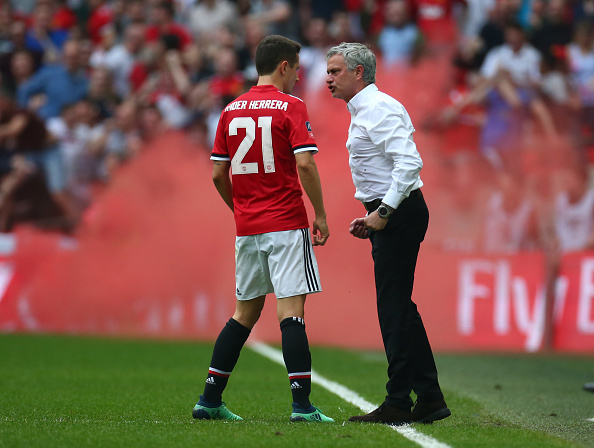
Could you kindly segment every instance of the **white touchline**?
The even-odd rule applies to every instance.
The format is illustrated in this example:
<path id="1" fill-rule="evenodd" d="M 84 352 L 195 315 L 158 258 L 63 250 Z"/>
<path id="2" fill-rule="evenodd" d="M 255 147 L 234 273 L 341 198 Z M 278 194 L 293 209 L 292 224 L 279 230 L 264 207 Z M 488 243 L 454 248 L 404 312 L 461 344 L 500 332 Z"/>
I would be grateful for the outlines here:
<path id="1" fill-rule="evenodd" d="M 348 402 L 356 406 L 366 414 L 378 407 L 367 401 L 357 393 L 338 383 L 327 379 L 320 375 L 312 369 L 312 382 L 321 386 Z M 451 448 L 450 446 L 418 431 L 408 425 L 400 426 L 389 426 L 406 438 L 416 443 L 424 448 Z M 256 352 L 279 364 L 284 366 L 284 359 L 281 351 L 260 342 L 250 342 L 249 347 Z"/>

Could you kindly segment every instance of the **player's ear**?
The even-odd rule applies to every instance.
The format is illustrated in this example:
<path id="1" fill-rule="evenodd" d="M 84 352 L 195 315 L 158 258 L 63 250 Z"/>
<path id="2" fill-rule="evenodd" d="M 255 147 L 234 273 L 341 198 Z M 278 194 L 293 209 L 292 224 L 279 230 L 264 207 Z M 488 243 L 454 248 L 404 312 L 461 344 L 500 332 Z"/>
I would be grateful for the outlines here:
<path id="1" fill-rule="evenodd" d="M 288 65 L 288 61 L 282 61 L 279 65 L 279 69 L 281 74 L 283 75 L 286 73 Z"/>

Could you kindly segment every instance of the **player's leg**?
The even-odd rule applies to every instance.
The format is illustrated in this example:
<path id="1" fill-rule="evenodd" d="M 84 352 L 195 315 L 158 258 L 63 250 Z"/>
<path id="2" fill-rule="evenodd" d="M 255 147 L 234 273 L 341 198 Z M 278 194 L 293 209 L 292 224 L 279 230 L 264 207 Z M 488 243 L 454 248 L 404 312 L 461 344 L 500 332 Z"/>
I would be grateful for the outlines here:
<path id="1" fill-rule="evenodd" d="M 283 356 L 288 373 L 293 398 L 293 402 L 298 404 L 304 409 L 310 408 L 311 404 L 309 398 L 311 391 L 311 355 L 305 329 L 304 316 L 304 311 L 305 295 L 282 298 L 277 300 L 277 313 L 280 325 L 282 336 L 282 346 Z"/>
<path id="2" fill-rule="evenodd" d="M 301 229 L 292 231 L 271 233 L 271 243 L 273 248 L 268 259 L 271 279 L 277 298 L 277 314 L 280 324 L 282 336 L 282 350 L 293 398 L 293 411 L 290 421 L 308 421 L 329 422 L 334 421 L 327 417 L 311 404 L 309 398 L 311 390 L 311 358 L 304 320 L 304 307 L 306 294 L 320 291 L 319 274 L 308 229 Z"/>
<path id="3" fill-rule="evenodd" d="M 241 418 L 227 409 L 222 401 L 222 395 L 231 374 L 239 358 L 241 351 L 261 313 L 265 300 L 265 295 L 248 301 L 237 301 L 234 315 L 226 324 L 220 333 L 215 343 L 203 394 L 200 396 L 200 400 L 193 409 L 193 417 L 199 419 L 212 419 L 241 420 Z"/>
<path id="4" fill-rule="evenodd" d="M 316 422 L 334 422 L 334 420 L 326 416 L 317 408 L 312 405 L 309 399 L 311 391 L 311 355 L 304 322 L 304 305 L 306 296 L 305 294 L 296 296 L 277 299 L 277 313 L 282 334 L 282 346 L 283 356 L 287 370 L 293 399 L 293 411 L 290 417 L 291 422 L 307 421 Z"/>
<path id="5" fill-rule="evenodd" d="M 194 418 L 205 419 L 222 419 L 237 420 L 241 418 L 227 410 L 222 400 L 222 395 L 231 374 L 238 360 L 242 348 L 249 336 L 251 330 L 258 320 L 264 305 L 266 293 L 272 292 L 266 261 L 263 257 L 263 253 L 259 250 L 258 235 L 246 237 L 237 237 L 236 242 L 236 308 L 232 318 L 228 321 L 216 340 L 203 394 L 193 411 Z"/>

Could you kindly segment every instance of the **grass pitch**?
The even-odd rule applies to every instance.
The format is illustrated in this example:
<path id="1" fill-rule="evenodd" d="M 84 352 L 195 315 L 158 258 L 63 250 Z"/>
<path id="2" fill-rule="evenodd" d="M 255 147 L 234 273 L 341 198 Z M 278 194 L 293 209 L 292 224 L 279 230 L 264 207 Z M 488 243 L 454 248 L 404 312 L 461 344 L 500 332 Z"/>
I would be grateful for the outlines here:
<path id="1" fill-rule="evenodd" d="M 288 423 L 291 398 L 286 371 L 280 366 L 248 349 L 243 352 L 225 394 L 229 409 L 245 418 L 244 422 L 193 421 L 191 410 L 202 390 L 213 345 L 184 342 L 164 342 L 27 335 L 0 335 L 0 447 L 184 447 L 189 446 L 248 447 L 419 447 L 389 427 L 382 425 L 359 425 L 346 422 L 349 416 L 362 412 L 316 384 L 313 388 L 312 401 L 338 423 L 325 425 Z M 466 447 L 594 447 L 594 405 L 594 394 L 581 390 L 582 384 L 594 380 L 594 358 L 565 356 L 491 355 L 441 355 L 436 356 L 441 382 L 453 417 L 431 425 L 411 425 L 417 430 L 453 448 Z M 386 380 L 384 354 L 313 347 L 314 368 L 318 373 L 355 391 L 371 402 L 379 404 L 383 399 L 383 386 Z"/>

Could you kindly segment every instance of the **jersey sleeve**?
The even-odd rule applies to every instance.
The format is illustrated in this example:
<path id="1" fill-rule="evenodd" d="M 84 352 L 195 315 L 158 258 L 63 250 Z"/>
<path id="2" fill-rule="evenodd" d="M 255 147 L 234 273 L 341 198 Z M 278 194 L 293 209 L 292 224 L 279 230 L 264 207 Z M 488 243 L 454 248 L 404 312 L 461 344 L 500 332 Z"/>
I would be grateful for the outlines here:
<path id="1" fill-rule="evenodd" d="M 214 148 L 212 153 L 210 159 L 216 161 L 230 161 L 230 157 L 225 136 L 225 130 L 226 126 L 224 117 L 223 112 L 219 120 L 215 137 Z"/>
<path id="2" fill-rule="evenodd" d="M 289 139 L 293 152 L 296 153 L 307 151 L 311 151 L 315 154 L 318 150 L 314 137 L 310 121 L 309 120 L 305 103 L 301 101 L 293 103 L 287 117 L 289 125 Z"/>

